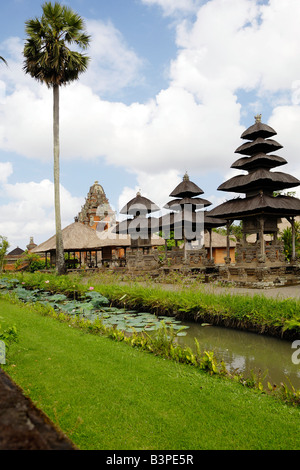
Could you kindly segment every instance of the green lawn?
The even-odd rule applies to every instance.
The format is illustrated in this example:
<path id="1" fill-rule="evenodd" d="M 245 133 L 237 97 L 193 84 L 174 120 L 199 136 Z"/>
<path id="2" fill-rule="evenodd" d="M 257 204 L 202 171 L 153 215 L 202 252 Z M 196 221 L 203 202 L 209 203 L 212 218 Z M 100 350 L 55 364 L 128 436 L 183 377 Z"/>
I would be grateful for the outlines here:
<path id="1" fill-rule="evenodd" d="M 32 399 L 73 441 L 81 449 L 130 450 L 153 449 L 158 450 L 233 449 L 300 449 L 300 410 L 277 401 L 274 397 L 266 396 L 224 379 L 210 376 L 190 366 L 175 363 L 135 349 L 124 343 L 119 343 L 105 337 L 85 333 L 66 324 L 36 312 L 32 307 L 15 305 L 0 298 L 0 323 L 4 327 L 15 324 L 19 335 L 19 342 L 12 345 L 8 353 L 8 363 L 4 368 Z"/>

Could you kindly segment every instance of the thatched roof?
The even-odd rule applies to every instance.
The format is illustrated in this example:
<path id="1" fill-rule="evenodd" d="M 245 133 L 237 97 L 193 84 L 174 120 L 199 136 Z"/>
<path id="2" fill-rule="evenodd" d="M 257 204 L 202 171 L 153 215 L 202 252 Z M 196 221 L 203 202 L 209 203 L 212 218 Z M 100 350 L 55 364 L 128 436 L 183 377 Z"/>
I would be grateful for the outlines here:
<path id="1" fill-rule="evenodd" d="M 264 124 L 260 121 L 257 122 L 242 133 L 241 138 L 244 139 L 254 140 L 258 138 L 259 137 L 266 138 L 271 137 L 277 134 L 275 130 L 269 126 L 265 124 Z"/>
<path id="2" fill-rule="evenodd" d="M 212 217 L 210 215 L 212 211 L 205 211 L 193 212 L 187 211 L 189 212 L 171 213 L 163 216 L 159 218 L 159 230 L 163 230 L 167 231 L 168 229 L 172 231 L 176 227 L 184 226 L 184 221 L 194 224 L 198 223 L 204 223 L 204 229 L 214 228 L 226 225 L 226 220 L 222 218 Z"/>
<path id="3" fill-rule="evenodd" d="M 250 142 L 243 144 L 235 150 L 235 153 L 238 153 L 246 155 L 252 155 L 260 153 L 267 153 L 279 150 L 279 149 L 283 148 L 283 146 L 274 140 L 270 139 L 264 139 L 260 137 L 258 138 L 252 142 Z"/>
<path id="4" fill-rule="evenodd" d="M 129 235 L 117 234 L 113 231 L 114 227 L 111 227 L 105 231 L 99 232 L 79 222 L 74 222 L 62 230 L 64 249 L 66 251 L 75 251 L 98 250 L 104 247 L 110 246 L 113 247 L 124 247 L 131 245 L 131 238 Z M 57 250 L 56 249 L 56 237 L 55 235 L 38 246 L 31 251 L 33 253 L 43 253 Z M 151 241 L 153 246 L 159 246 L 164 244 L 164 240 L 154 234 L 151 239 Z"/>
<path id="5" fill-rule="evenodd" d="M 183 181 L 171 192 L 170 196 L 173 197 L 183 198 L 187 197 L 189 198 L 195 196 L 197 196 L 204 193 L 202 189 L 197 186 L 196 184 L 191 181 L 190 181 L 189 177 L 187 173 L 184 174 Z"/>
<path id="6" fill-rule="evenodd" d="M 136 196 L 136 197 L 131 200 L 124 206 L 120 212 L 122 214 L 133 215 L 133 216 L 141 214 L 142 215 L 149 214 L 160 210 L 160 208 L 148 198 L 144 197 L 138 192 Z"/>
<path id="7" fill-rule="evenodd" d="M 235 161 L 230 167 L 232 168 L 249 171 L 258 168 L 265 168 L 269 169 L 284 165 L 288 162 L 282 157 L 274 155 L 267 155 L 264 153 L 259 153 L 250 157 L 243 157 Z"/>
<path id="8" fill-rule="evenodd" d="M 63 242 L 64 247 L 65 251 L 92 249 L 98 248 L 100 245 L 100 241 L 96 233 L 97 232 L 90 227 L 79 222 L 74 222 L 62 230 Z M 56 237 L 54 234 L 52 237 L 35 248 L 30 252 L 35 253 L 42 253 L 56 250 Z"/>
<path id="9" fill-rule="evenodd" d="M 248 216 L 262 214 L 276 215 L 277 218 L 289 216 L 295 216 L 300 214 L 300 199 L 293 197 L 280 195 L 276 197 L 270 196 L 262 193 L 251 197 L 233 199 L 225 202 L 210 211 L 210 216 L 215 217 L 219 217 L 230 220 L 235 219 L 241 219 Z"/>
<path id="10" fill-rule="evenodd" d="M 16 248 L 7 254 L 7 256 L 21 256 L 24 252 L 24 250 L 18 247 Z"/>
<path id="11" fill-rule="evenodd" d="M 206 207 L 210 206 L 212 203 L 206 199 L 200 198 L 194 197 L 196 198 L 185 197 L 184 198 L 178 199 L 178 198 L 171 201 L 167 203 L 163 208 L 177 211 L 176 210 L 180 211 L 186 205 L 191 205 L 199 208 L 199 206 Z"/>
<path id="12" fill-rule="evenodd" d="M 300 181 L 296 178 L 288 174 L 280 172 L 272 172 L 268 170 L 263 168 L 264 169 L 258 169 L 246 175 L 241 175 L 235 176 L 222 184 L 218 188 L 218 190 L 227 191 L 231 191 L 239 193 L 246 193 L 253 190 L 263 188 L 270 191 L 279 190 L 290 188 L 300 185 Z"/>
<path id="13" fill-rule="evenodd" d="M 212 243 L 211 243 L 213 248 L 226 248 L 227 246 L 227 236 L 221 234 L 214 231 L 211 232 L 212 238 Z M 207 249 L 210 245 L 210 242 L 209 233 L 205 231 L 204 236 L 204 244 Z M 236 245 L 236 241 L 231 238 L 230 236 L 229 241 L 230 247 L 235 247 Z"/>
<path id="14" fill-rule="evenodd" d="M 221 218 L 213 217 L 210 216 L 211 211 L 204 211 L 204 228 L 207 229 L 215 228 L 220 227 L 226 225 L 226 220 Z"/>
<path id="15" fill-rule="evenodd" d="M 128 220 L 125 221 L 120 223 L 116 225 L 109 228 L 109 229 L 102 232 L 98 235 L 101 243 L 101 247 L 108 246 L 119 246 L 117 247 L 131 246 L 131 238 L 134 239 L 134 235 L 137 232 L 132 229 L 132 238 L 130 234 L 130 226 L 128 231 L 126 231 L 126 225 L 128 230 L 128 223 L 127 225 Z M 165 244 L 164 240 L 155 233 L 152 233 L 151 238 L 151 246 L 160 246 Z M 146 236 L 141 238 L 147 238 L 149 232 L 146 232 Z M 119 231 L 120 226 L 124 231 Z M 158 233 L 158 227 L 156 231 Z M 133 221 L 134 219 L 130 219 Z"/>
<path id="16" fill-rule="evenodd" d="M 139 216 L 134 218 L 125 220 L 120 222 L 113 227 L 113 232 L 119 234 L 124 234 L 135 235 L 140 232 L 140 238 L 147 238 L 149 233 L 155 233 L 159 231 L 158 219 L 153 217 L 147 217 Z"/>

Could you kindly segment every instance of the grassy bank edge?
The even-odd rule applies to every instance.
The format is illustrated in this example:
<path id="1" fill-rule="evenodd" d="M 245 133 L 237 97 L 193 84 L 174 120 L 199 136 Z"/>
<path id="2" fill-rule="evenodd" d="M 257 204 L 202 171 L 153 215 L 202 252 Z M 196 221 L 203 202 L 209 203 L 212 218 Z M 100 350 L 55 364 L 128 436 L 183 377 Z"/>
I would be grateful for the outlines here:
<path id="1" fill-rule="evenodd" d="M 244 330 L 291 340 L 300 338 L 300 301 L 292 298 L 282 299 L 267 298 L 261 294 L 253 295 L 255 296 L 234 294 L 229 291 L 223 294 L 217 294 L 204 291 L 199 284 L 188 288 L 184 287 L 176 291 L 166 290 L 153 284 L 143 285 L 136 283 L 122 283 L 117 275 L 110 276 L 98 275 L 87 276 L 75 275 L 58 276 L 47 273 L 23 273 L 14 275 L 6 275 L 6 277 L 15 277 L 24 283 L 26 287 L 46 289 L 52 292 L 64 293 L 70 296 L 79 297 L 85 292 L 88 287 L 92 287 L 108 299 L 116 306 L 150 312 L 159 315 L 165 315 L 174 316 L 181 320 L 200 322 Z"/>
<path id="2" fill-rule="evenodd" d="M 292 385 L 281 383 L 279 387 L 269 384 L 267 392 L 264 388 L 262 382 L 264 377 L 260 375 L 252 373 L 251 378 L 246 378 L 241 374 L 237 372 L 229 372 L 226 367 L 223 361 L 218 363 L 213 351 L 201 351 L 199 344 L 195 338 L 196 350 L 195 354 L 190 348 L 183 347 L 173 343 L 177 333 L 173 331 L 167 331 L 164 326 L 151 336 L 147 334 L 138 333 L 134 331 L 131 336 L 126 335 L 125 333 L 112 327 L 108 327 L 98 320 L 92 322 L 86 319 L 56 311 L 52 308 L 38 303 L 38 302 L 25 304 L 15 296 L 10 294 L 4 295 L 0 293 L 0 297 L 18 305 L 21 308 L 26 306 L 43 315 L 49 316 L 55 319 L 86 332 L 94 334 L 100 334 L 119 342 L 124 342 L 131 346 L 150 353 L 181 363 L 187 364 L 200 369 L 210 374 L 234 381 L 248 388 L 253 389 L 263 394 L 269 393 L 287 404 L 300 406 L 300 390 L 296 390 Z"/>

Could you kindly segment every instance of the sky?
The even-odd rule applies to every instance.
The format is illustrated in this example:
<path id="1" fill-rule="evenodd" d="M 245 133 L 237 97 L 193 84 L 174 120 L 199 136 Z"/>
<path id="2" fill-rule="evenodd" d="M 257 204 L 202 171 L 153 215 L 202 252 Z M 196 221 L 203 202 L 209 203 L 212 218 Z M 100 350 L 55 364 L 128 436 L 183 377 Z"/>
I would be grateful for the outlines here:
<path id="1" fill-rule="evenodd" d="M 279 170 L 300 178 L 300 30 L 299 26 L 300 0 L 65 0 L 62 4 L 69 6 L 84 19 L 87 33 L 91 36 L 91 44 L 87 52 L 91 59 L 88 70 L 79 76 L 79 80 L 62 88 L 60 94 L 60 138 L 62 227 L 69 225 L 80 211 L 91 185 L 97 180 L 103 187 L 112 207 L 118 213 L 138 190 L 161 208 L 171 199 L 169 195 L 187 171 L 190 177 L 204 192 L 203 197 L 213 203 L 208 209 L 239 195 L 216 190 L 219 185 L 239 172 L 229 168 L 239 156 L 233 152 L 244 142 L 240 138 L 243 131 L 254 123 L 254 116 L 261 113 L 263 122 L 274 128 L 277 134 L 274 138 L 284 147 L 277 153 L 289 162 Z M 0 64 L 0 235 L 7 237 L 11 250 L 18 246 L 25 249 L 31 236 L 38 245 L 55 233 L 54 210 L 52 127 L 52 91 L 23 72 L 23 49 L 26 38 L 25 21 L 42 15 L 42 0 L 1 0 L 0 53 L 9 65 Z M 295 187 L 296 195 L 300 197 L 300 190 Z"/>

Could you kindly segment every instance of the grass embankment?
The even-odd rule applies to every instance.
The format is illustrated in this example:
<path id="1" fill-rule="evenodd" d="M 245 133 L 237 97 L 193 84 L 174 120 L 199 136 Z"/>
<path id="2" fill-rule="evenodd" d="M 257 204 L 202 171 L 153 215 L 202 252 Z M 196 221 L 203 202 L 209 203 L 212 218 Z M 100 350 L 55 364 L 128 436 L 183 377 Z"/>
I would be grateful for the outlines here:
<path id="1" fill-rule="evenodd" d="M 58 277 L 54 275 L 37 273 L 18 276 L 26 285 L 34 288 L 38 287 L 72 295 L 79 295 L 86 291 L 87 286 L 91 285 L 98 291 L 117 305 L 163 315 L 174 315 L 183 320 L 192 320 L 202 322 L 208 322 L 217 325 L 242 329 L 289 339 L 299 339 L 300 329 L 300 301 L 295 299 L 272 299 L 259 294 L 254 296 L 233 294 L 229 292 L 225 294 L 217 294 L 206 292 L 199 284 L 188 288 L 178 284 L 178 291 L 168 291 L 152 283 L 146 286 L 135 283 L 122 283 L 117 275 L 96 275 L 85 278 L 78 276 L 66 276 Z"/>
<path id="2" fill-rule="evenodd" d="M 133 449 L 179 450 L 206 449 L 300 449 L 299 427 L 300 423 L 300 411 L 298 407 L 290 407 L 272 397 L 244 388 L 239 384 L 209 375 L 191 366 L 170 361 L 132 348 L 123 342 L 115 342 L 106 337 L 90 334 L 49 317 L 42 315 L 37 306 L 29 306 L 0 299 L 0 314 L 3 327 L 15 324 L 18 332 L 19 342 L 10 346 L 8 357 L 9 362 L 4 368 L 39 407 L 82 449 L 128 450 Z"/>

